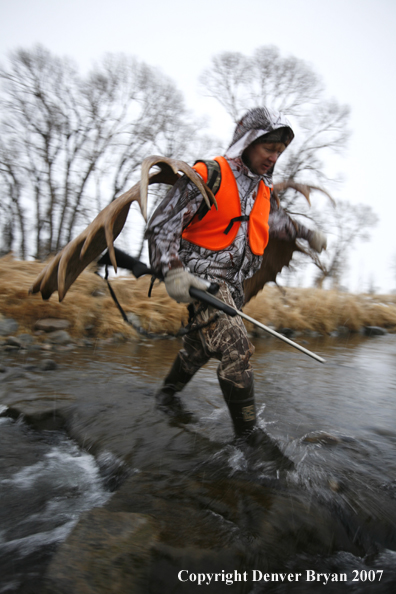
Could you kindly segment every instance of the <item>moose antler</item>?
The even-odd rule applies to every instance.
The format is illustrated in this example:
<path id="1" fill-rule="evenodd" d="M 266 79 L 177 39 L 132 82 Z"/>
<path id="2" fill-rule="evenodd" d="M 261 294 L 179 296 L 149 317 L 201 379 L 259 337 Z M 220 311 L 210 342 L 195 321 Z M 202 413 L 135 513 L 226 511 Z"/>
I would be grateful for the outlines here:
<path id="1" fill-rule="evenodd" d="M 60 303 L 72 284 L 85 268 L 103 252 L 108 247 L 110 259 L 117 272 L 117 264 L 114 249 L 113 242 L 124 227 L 132 202 L 137 201 L 139 205 L 145 220 L 147 220 L 147 197 L 148 185 L 159 183 L 174 185 L 180 176 L 179 171 L 185 174 L 197 187 L 203 196 L 210 210 L 213 203 L 217 209 L 217 204 L 212 192 L 197 173 L 183 161 L 157 156 L 152 156 L 145 159 L 142 164 L 141 181 L 117 198 L 101 211 L 90 225 L 77 237 L 64 247 L 42 271 L 29 290 L 30 293 L 41 292 L 43 299 L 48 299 L 57 289 Z M 160 170 L 149 175 L 149 171 L 155 164 Z"/>
<path id="2" fill-rule="evenodd" d="M 320 261 L 318 257 L 312 250 L 308 252 L 295 239 L 291 240 L 281 240 L 275 237 L 271 236 L 271 226 L 270 224 L 269 237 L 269 242 L 265 249 L 260 269 L 251 277 L 244 281 L 244 294 L 245 304 L 249 302 L 257 293 L 263 289 L 266 283 L 271 282 L 276 282 L 276 278 L 283 268 L 289 266 L 295 251 L 302 252 L 310 256 L 316 263 Z M 298 183 L 292 180 L 288 180 L 274 184 L 273 189 L 273 193 L 277 201 L 279 208 L 280 204 L 278 193 L 290 188 L 302 193 L 310 205 L 310 190 L 318 190 L 325 194 L 335 207 L 335 202 L 328 192 L 321 187 Z"/>

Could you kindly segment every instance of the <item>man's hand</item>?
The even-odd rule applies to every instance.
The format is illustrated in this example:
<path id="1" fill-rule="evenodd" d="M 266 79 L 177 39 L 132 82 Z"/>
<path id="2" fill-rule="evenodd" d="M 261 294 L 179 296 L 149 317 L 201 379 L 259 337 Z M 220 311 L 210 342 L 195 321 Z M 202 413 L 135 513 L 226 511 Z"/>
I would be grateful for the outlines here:
<path id="1" fill-rule="evenodd" d="M 327 245 L 327 239 L 325 234 L 319 231 L 312 231 L 312 236 L 309 240 L 309 244 L 312 249 L 319 253 L 326 249 Z"/>
<path id="2" fill-rule="evenodd" d="M 195 287 L 202 290 L 206 290 L 210 287 L 210 282 L 199 278 L 190 273 L 186 270 L 182 268 L 175 268 L 168 271 L 165 277 L 165 286 L 169 296 L 178 302 L 188 303 L 194 301 L 194 299 L 190 297 L 189 292 L 190 287 Z"/>

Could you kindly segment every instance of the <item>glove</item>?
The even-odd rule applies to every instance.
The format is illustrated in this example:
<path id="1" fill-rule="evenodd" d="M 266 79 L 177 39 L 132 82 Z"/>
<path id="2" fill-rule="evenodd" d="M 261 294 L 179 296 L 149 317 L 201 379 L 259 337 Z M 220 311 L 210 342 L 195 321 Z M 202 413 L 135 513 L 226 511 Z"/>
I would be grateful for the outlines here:
<path id="1" fill-rule="evenodd" d="M 325 234 L 319 231 L 312 231 L 312 237 L 308 240 L 309 244 L 312 249 L 319 253 L 326 249 L 327 245 L 327 239 Z"/>
<path id="2" fill-rule="evenodd" d="M 175 268 L 168 271 L 165 277 L 165 286 L 169 296 L 178 302 L 189 303 L 195 300 L 189 296 L 189 287 L 195 287 L 202 290 L 206 290 L 210 287 L 210 282 L 199 278 L 190 273 L 186 270 L 180 267 L 181 268 Z"/>

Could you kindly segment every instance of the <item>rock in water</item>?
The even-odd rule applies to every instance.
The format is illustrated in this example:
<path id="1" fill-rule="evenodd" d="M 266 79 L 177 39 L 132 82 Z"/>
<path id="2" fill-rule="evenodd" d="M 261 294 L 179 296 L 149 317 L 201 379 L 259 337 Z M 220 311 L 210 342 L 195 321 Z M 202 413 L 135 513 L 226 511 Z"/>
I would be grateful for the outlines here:
<path id="1" fill-rule="evenodd" d="M 82 515 L 79 522 L 53 559 L 47 573 L 47 581 L 48 591 L 54 594 L 88 593 L 93 594 L 129 593 L 146 594 L 151 556 L 151 550 L 158 538 L 159 528 L 155 520 L 146 515 L 122 512 L 112 513 L 100 508 L 96 508 Z"/>

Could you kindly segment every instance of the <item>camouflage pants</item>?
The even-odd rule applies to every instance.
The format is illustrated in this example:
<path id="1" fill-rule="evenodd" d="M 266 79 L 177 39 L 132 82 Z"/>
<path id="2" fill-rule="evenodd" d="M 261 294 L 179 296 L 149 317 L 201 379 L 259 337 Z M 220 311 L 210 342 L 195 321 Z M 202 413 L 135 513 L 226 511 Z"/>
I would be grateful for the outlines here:
<path id="1" fill-rule="evenodd" d="M 195 305 L 197 313 L 195 320 L 196 325 L 206 323 L 214 314 L 218 313 L 218 318 L 211 324 L 187 335 L 183 339 L 183 347 L 179 354 L 184 371 L 190 375 L 194 374 L 213 357 L 220 361 L 217 371 L 219 379 L 229 381 L 238 388 L 250 388 L 253 384 L 253 372 L 250 361 L 255 349 L 248 337 L 246 329 L 242 320 L 239 316 L 231 317 L 209 306 L 202 311 L 199 305 Z M 221 284 L 217 297 L 234 308 L 235 305 L 227 285 Z"/>

